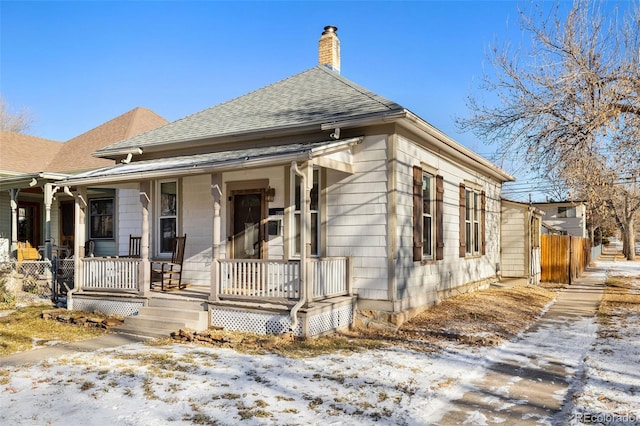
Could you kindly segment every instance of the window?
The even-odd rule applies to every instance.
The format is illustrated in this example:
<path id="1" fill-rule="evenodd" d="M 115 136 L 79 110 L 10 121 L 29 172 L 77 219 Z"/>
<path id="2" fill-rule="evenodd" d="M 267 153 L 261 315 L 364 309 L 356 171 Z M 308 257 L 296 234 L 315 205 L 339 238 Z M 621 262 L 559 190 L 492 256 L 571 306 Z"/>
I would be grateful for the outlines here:
<path id="1" fill-rule="evenodd" d="M 159 205 L 158 225 L 159 235 L 159 253 L 172 253 L 173 247 L 173 240 L 176 236 L 177 232 L 177 209 L 178 201 L 177 186 L 177 181 L 168 181 L 159 183 L 159 195 L 158 199 Z"/>
<path id="2" fill-rule="evenodd" d="M 114 238 L 114 198 L 104 198 L 102 199 L 90 199 L 90 239 L 110 239 Z"/>
<path id="3" fill-rule="evenodd" d="M 444 236 L 442 222 L 444 185 L 442 176 L 423 171 L 421 167 L 415 166 L 413 171 L 414 185 L 413 195 L 414 211 L 414 221 L 413 238 L 414 242 L 413 261 L 431 260 L 435 259 L 438 260 L 443 259 Z"/>
<path id="4" fill-rule="evenodd" d="M 464 184 L 460 184 L 460 258 L 469 255 L 485 254 L 485 195 L 484 191 L 480 192 L 474 189 L 466 188 Z"/>
<path id="5" fill-rule="evenodd" d="M 427 173 L 423 172 L 422 177 L 422 202 L 423 206 L 422 213 L 423 220 L 422 239 L 422 259 L 433 259 L 433 254 L 433 207 L 434 203 L 432 198 L 433 192 L 433 184 L 434 180 L 433 176 Z"/>
<path id="6" fill-rule="evenodd" d="M 558 212 L 557 217 L 560 218 L 575 218 L 576 216 L 576 208 L 574 207 L 568 206 L 570 207 L 558 207 Z"/>
<path id="7" fill-rule="evenodd" d="M 313 186 L 310 194 L 311 202 L 310 206 L 311 220 L 311 256 L 318 256 L 320 252 L 319 249 L 320 214 L 320 201 L 319 197 L 320 179 L 320 175 L 319 170 L 313 169 Z M 294 234 L 292 256 L 300 256 L 301 234 L 301 205 L 300 192 L 301 178 L 296 174 L 293 195 L 295 208 L 294 213 L 293 228 L 293 236 Z"/>

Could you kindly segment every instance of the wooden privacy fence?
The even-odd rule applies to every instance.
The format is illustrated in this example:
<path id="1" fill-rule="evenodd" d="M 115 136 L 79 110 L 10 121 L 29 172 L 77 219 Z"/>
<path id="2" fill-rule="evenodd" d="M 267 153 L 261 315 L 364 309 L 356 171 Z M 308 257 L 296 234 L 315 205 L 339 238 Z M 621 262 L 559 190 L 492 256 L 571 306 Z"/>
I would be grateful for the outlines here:
<path id="1" fill-rule="evenodd" d="M 573 280 L 581 275 L 590 262 L 591 252 L 591 244 L 590 239 L 586 238 L 572 236 L 546 235 L 541 235 L 541 281 L 552 282 L 567 283 L 571 284 Z"/>

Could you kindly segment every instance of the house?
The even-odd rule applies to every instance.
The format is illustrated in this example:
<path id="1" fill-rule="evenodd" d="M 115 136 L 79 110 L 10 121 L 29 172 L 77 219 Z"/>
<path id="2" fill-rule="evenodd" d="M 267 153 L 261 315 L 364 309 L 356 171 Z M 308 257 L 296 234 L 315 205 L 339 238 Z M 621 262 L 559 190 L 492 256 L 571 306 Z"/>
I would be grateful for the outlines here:
<path id="1" fill-rule="evenodd" d="M 536 284 L 540 283 L 541 269 L 541 240 L 543 211 L 529 204 L 502 199 L 501 206 L 501 240 L 500 273 L 502 278 L 524 278 L 529 283 Z"/>
<path id="2" fill-rule="evenodd" d="M 94 151 L 119 140 L 139 134 L 167 123 L 165 119 L 147 109 L 138 107 L 64 143 L 11 132 L 0 132 L 0 217 L 0 259 L 7 259 L 11 253 L 15 258 L 17 243 L 22 242 L 39 248 L 43 258 L 61 254 L 58 250 L 63 250 L 66 255 L 71 254 L 68 249 L 73 246 L 74 207 L 72 198 L 65 194 L 56 187 L 56 182 L 77 173 L 113 165 L 113 160 L 91 156 Z M 107 242 L 100 241 L 96 246 L 96 252 L 111 252 Z M 90 198 L 108 197 L 109 192 L 91 191 Z M 50 243 L 54 252 L 45 253 L 46 242 Z"/>
<path id="3" fill-rule="evenodd" d="M 319 65 L 283 80 L 150 131 L 99 149 L 94 155 L 116 162 L 115 166 L 82 173 L 58 183 L 76 197 L 75 252 L 81 254 L 81 242 L 96 235 L 86 235 L 89 223 L 105 223 L 103 238 L 114 244 L 110 257 L 76 257 L 75 290 L 69 295 L 69 308 L 123 313 L 129 326 L 159 329 L 187 324 L 197 329 L 210 326 L 266 333 L 291 330 L 296 335 L 309 336 L 350 325 L 356 320 L 365 327 L 377 322 L 398 324 L 447 296 L 475 289 L 495 281 L 500 257 L 500 196 L 502 183 L 514 178 L 458 143 L 409 110 L 341 76 L 337 28 L 327 26 L 319 41 Z M 188 287 L 171 293 L 152 288 L 151 263 L 172 255 L 172 240 L 187 235 L 181 278 Z M 88 191 L 113 191 L 107 201 L 111 214 L 95 214 L 85 201 Z M 141 236 L 140 259 L 125 257 L 130 236 Z"/>
<path id="4" fill-rule="evenodd" d="M 543 231 L 554 234 L 558 233 L 575 236 L 589 238 L 586 223 L 586 205 L 582 202 L 575 202 L 563 201 L 561 202 L 533 203 L 531 204 L 544 212 L 543 226 L 544 225 Z"/>

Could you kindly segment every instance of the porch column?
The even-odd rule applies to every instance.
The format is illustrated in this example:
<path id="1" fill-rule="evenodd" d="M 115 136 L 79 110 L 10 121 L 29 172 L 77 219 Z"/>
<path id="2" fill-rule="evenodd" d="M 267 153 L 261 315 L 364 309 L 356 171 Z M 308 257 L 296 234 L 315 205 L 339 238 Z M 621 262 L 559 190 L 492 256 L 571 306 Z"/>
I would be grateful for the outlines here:
<path id="1" fill-rule="evenodd" d="M 46 183 L 44 187 L 45 220 L 45 258 L 51 261 L 52 255 L 51 226 L 51 208 L 53 201 L 54 195 L 58 188 L 53 188 L 53 183 Z"/>
<path id="2" fill-rule="evenodd" d="M 18 226 L 18 217 L 17 213 L 18 203 L 18 197 L 20 190 L 19 188 L 13 188 L 9 190 L 10 195 L 11 217 L 11 245 L 10 249 L 12 254 L 15 253 L 17 258 Z"/>
<path id="3" fill-rule="evenodd" d="M 85 256 L 86 226 L 87 191 L 86 187 L 79 187 L 74 196 L 74 252 L 74 287 L 77 292 L 81 292 L 83 284 L 83 264 L 82 260 Z"/>
<path id="4" fill-rule="evenodd" d="M 220 173 L 215 173 L 211 175 L 211 192 L 213 200 L 212 243 L 212 256 L 210 276 L 210 290 L 209 301 L 218 301 L 219 275 L 220 244 L 221 230 L 221 222 L 220 215 L 222 191 L 222 179 Z"/>
<path id="5" fill-rule="evenodd" d="M 150 292 L 151 276 L 151 266 L 149 256 L 150 239 L 149 226 L 149 206 L 151 199 L 151 181 L 145 181 L 139 183 L 139 190 L 140 202 L 142 207 L 141 211 L 142 215 L 141 234 L 140 261 L 138 277 L 138 291 L 140 295 L 143 295 Z"/>

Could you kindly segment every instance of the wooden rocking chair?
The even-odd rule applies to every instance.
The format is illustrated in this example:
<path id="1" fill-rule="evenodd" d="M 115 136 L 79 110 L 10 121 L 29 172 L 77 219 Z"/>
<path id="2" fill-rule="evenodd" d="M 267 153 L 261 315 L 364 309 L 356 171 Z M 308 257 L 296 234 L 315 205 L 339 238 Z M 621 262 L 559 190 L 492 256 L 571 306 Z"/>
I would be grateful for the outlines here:
<path id="1" fill-rule="evenodd" d="M 138 237 L 130 235 L 129 244 L 129 249 L 128 256 L 126 257 L 133 258 L 140 258 L 141 254 L 141 237 Z"/>
<path id="2" fill-rule="evenodd" d="M 162 291 L 171 291 L 183 289 L 188 286 L 182 283 L 182 267 L 184 256 L 186 238 L 186 234 L 181 237 L 175 237 L 173 241 L 173 248 L 171 262 L 159 261 L 152 262 L 151 273 L 151 289 Z"/>

